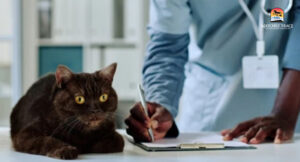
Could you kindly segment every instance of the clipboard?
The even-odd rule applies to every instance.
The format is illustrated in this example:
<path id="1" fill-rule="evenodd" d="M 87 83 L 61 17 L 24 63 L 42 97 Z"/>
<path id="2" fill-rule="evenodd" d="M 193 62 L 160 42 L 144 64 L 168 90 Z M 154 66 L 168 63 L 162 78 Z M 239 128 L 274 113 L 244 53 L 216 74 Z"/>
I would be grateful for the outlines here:
<path id="1" fill-rule="evenodd" d="M 128 141 L 133 144 L 137 146 L 146 151 L 151 152 L 164 152 L 171 151 L 169 152 L 176 151 L 209 151 L 228 150 L 253 150 L 257 148 L 255 147 L 250 145 L 238 146 L 227 146 L 223 143 L 220 142 L 216 143 L 183 143 L 176 146 L 166 147 L 162 147 L 148 146 L 140 142 L 135 142 L 131 136 L 126 136 Z"/>

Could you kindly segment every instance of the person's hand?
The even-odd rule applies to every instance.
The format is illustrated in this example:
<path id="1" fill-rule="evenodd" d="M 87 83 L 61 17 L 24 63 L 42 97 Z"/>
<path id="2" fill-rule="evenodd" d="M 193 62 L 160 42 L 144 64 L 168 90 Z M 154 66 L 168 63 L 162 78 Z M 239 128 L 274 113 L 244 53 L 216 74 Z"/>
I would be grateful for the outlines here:
<path id="1" fill-rule="evenodd" d="M 128 127 L 126 130 L 129 135 L 133 136 L 133 138 L 137 141 L 147 141 L 147 142 L 151 141 L 151 137 L 150 137 L 148 132 L 148 128 L 152 128 L 154 136 L 155 141 L 156 140 L 164 138 L 168 131 L 172 126 L 173 122 L 173 119 L 169 111 L 163 107 L 158 104 L 152 103 L 147 103 L 149 117 L 145 116 L 144 110 L 141 104 L 142 103 L 136 103 L 130 111 L 130 115 L 129 117 L 125 119 L 125 122 Z"/>
<path id="2" fill-rule="evenodd" d="M 264 116 L 266 117 L 261 117 L 255 118 L 251 120 L 246 121 L 239 124 L 233 129 L 228 129 L 221 132 L 222 135 L 224 140 L 231 140 L 238 137 L 242 136 L 243 137 L 239 140 L 245 143 L 256 144 L 262 143 L 268 139 L 272 139 L 276 144 L 282 143 L 285 141 L 292 139 L 294 131 L 294 126 L 295 124 L 290 122 L 286 119 L 281 118 L 277 116 Z"/>

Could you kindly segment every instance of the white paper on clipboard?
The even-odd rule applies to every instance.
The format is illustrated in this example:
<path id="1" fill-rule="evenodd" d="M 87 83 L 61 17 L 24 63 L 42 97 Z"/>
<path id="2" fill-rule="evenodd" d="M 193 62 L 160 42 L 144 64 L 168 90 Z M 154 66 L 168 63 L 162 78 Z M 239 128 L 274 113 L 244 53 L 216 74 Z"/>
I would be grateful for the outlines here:
<path id="1" fill-rule="evenodd" d="M 214 133 L 210 133 L 204 132 L 206 133 L 182 133 L 176 138 L 167 138 L 155 141 L 156 142 L 142 142 L 140 143 L 148 147 L 164 148 L 171 147 L 177 147 L 181 144 L 185 144 L 202 143 L 208 144 L 219 143 L 224 143 L 224 146 L 227 147 L 250 147 L 252 146 L 236 140 L 232 141 L 224 141 L 222 136 L 218 134 Z"/>

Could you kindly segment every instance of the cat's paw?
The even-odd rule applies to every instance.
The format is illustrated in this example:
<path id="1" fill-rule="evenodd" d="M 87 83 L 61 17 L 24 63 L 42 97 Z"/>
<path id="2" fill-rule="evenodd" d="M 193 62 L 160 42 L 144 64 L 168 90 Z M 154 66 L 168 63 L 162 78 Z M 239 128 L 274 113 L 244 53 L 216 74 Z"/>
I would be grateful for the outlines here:
<path id="1" fill-rule="evenodd" d="M 72 146 L 64 146 L 62 147 L 57 149 L 52 152 L 47 154 L 47 156 L 60 159 L 76 159 L 78 156 L 79 152 L 77 148 Z"/>
<path id="2" fill-rule="evenodd" d="M 94 153 L 110 153 L 123 152 L 124 146 L 124 140 L 122 136 L 116 132 L 113 135 L 109 136 L 109 138 L 102 140 L 101 140 L 94 144 L 91 148 L 91 152 Z"/>

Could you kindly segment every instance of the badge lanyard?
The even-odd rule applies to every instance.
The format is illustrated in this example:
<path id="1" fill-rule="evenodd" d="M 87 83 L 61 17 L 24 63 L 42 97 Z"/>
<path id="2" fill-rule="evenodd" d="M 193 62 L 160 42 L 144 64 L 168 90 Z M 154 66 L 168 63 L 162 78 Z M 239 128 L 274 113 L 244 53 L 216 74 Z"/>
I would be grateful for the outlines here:
<path id="1" fill-rule="evenodd" d="M 261 0 L 261 9 L 265 15 L 270 16 L 271 14 L 272 13 L 268 13 L 265 9 L 265 6 L 266 0 Z M 288 13 L 292 7 L 293 3 L 293 0 L 289 0 L 289 3 L 287 7 L 284 11 L 284 13 Z"/>
<path id="2" fill-rule="evenodd" d="M 256 37 L 257 38 L 256 45 L 256 56 L 247 56 L 243 57 L 243 76 L 244 88 L 258 88 L 262 89 L 269 88 L 278 88 L 279 84 L 279 74 L 278 55 L 272 55 L 264 56 L 265 52 L 264 30 L 263 26 L 264 20 L 264 15 L 272 15 L 265 10 L 265 6 L 266 0 L 261 0 L 261 10 L 259 14 L 259 20 L 257 25 L 253 15 L 246 4 L 244 0 L 239 0 L 240 5 L 250 20 Z M 287 7 L 284 11 L 286 14 L 291 9 L 293 0 L 289 0 L 289 3 Z"/>

